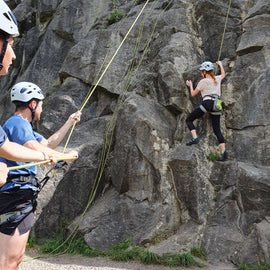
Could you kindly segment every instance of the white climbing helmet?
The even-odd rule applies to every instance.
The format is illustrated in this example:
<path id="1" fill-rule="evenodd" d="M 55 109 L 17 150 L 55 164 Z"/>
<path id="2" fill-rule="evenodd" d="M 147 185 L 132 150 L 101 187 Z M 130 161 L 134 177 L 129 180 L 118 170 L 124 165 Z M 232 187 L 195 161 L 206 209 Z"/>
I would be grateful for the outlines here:
<path id="1" fill-rule="evenodd" d="M 204 70 L 209 71 L 214 70 L 214 66 L 212 62 L 206 61 L 207 62 L 203 62 L 200 66 L 199 70 Z"/>
<path id="2" fill-rule="evenodd" d="M 11 89 L 11 101 L 14 102 L 18 101 L 21 102 L 28 102 L 33 99 L 43 100 L 44 98 L 44 96 L 42 90 L 36 85 L 30 82 L 22 82 L 15 84 Z"/>
<path id="3" fill-rule="evenodd" d="M 14 36 L 18 36 L 19 34 L 17 23 L 16 19 L 14 15 L 10 9 L 4 1 L 5 0 L 0 0 L 0 29 L 10 35 Z"/>

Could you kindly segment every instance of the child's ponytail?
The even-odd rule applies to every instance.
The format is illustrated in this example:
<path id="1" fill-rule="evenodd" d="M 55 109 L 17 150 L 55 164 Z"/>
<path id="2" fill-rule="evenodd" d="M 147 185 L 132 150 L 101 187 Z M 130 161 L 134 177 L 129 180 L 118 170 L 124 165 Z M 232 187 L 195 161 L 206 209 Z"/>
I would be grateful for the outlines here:
<path id="1" fill-rule="evenodd" d="M 214 84 L 217 85 L 218 84 L 216 80 L 215 76 L 212 70 L 207 72 L 211 77 L 214 81 Z"/>

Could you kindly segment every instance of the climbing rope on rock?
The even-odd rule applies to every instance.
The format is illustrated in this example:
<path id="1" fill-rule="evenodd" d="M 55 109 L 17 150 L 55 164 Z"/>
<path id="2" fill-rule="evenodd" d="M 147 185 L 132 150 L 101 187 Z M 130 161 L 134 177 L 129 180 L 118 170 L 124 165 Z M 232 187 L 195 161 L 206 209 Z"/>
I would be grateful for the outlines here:
<path id="1" fill-rule="evenodd" d="M 218 56 L 217 62 L 220 60 L 222 49 L 224 41 L 224 39 L 226 31 L 227 23 L 230 11 L 231 4 L 231 0 L 229 0 L 229 4 L 226 17 L 225 22 L 223 33 L 221 42 Z M 216 75 L 218 67 L 218 65 L 216 65 L 215 72 L 214 74 Z"/>

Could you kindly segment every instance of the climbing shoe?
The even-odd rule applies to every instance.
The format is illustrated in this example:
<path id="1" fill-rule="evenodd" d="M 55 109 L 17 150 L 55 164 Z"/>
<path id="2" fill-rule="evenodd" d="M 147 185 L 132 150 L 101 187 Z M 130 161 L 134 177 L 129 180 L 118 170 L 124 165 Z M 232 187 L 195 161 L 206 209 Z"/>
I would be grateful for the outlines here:
<path id="1" fill-rule="evenodd" d="M 186 145 L 190 146 L 190 145 L 194 144 L 198 144 L 199 142 L 199 138 L 197 137 L 198 138 L 193 138 L 186 143 Z"/>
<path id="2" fill-rule="evenodd" d="M 218 161 L 225 161 L 227 158 L 227 152 L 225 148 L 225 151 L 219 155 Z"/>

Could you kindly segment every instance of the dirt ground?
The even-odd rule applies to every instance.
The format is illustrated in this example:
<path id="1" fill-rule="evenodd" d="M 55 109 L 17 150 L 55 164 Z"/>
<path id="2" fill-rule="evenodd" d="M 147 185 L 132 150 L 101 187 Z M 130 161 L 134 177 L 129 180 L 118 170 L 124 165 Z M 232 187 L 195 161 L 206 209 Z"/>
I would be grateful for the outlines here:
<path id="1" fill-rule="evenodd" d="M 212 265 L 208 265 L 202 268 L 195 267 L 189 268 L 184 268 L 180 267 L 172 268 L 163 266 L 151 265 L 144 265 L 137 262 L 119 262 L 113 261 L 107 258 L 95 257 L 97 258 L 88 258 L 79 256 L 63 255 L 47 258 L 31 259 L 38 255 L 34 250 L 28 250 L 25 255 L 25 259 L 19 267 L 19 270 L 35 270 L 39 269 L 46 270 L 106 270 L 170 270 L 174 269 L 181 270 L 231 270 L 236 269 L 230 266 L 224 265 L 218 265 L 216 266 Z"/>

